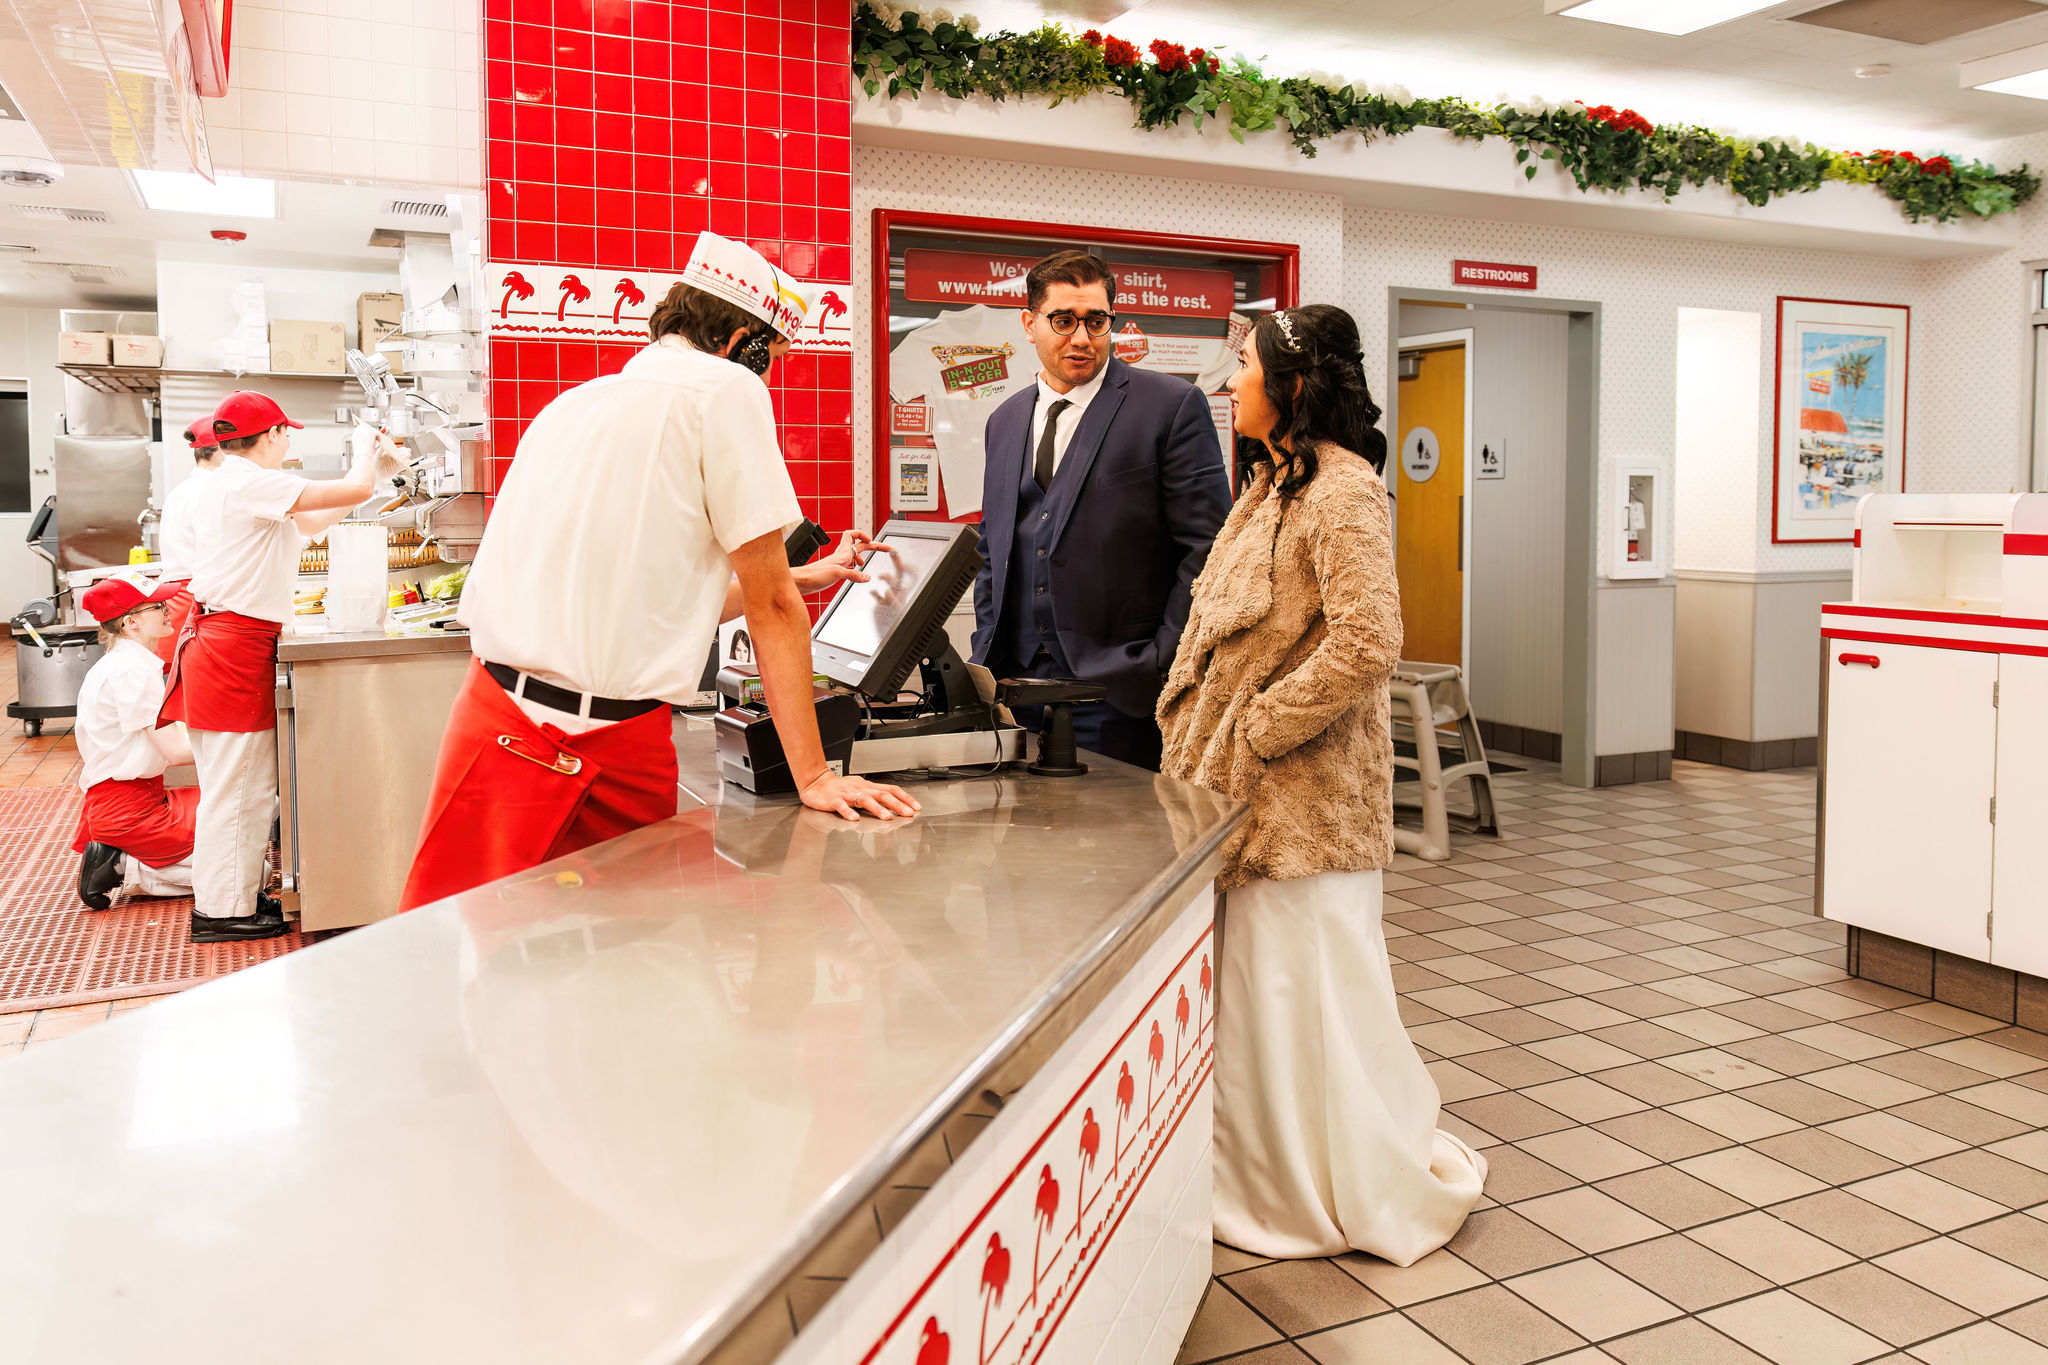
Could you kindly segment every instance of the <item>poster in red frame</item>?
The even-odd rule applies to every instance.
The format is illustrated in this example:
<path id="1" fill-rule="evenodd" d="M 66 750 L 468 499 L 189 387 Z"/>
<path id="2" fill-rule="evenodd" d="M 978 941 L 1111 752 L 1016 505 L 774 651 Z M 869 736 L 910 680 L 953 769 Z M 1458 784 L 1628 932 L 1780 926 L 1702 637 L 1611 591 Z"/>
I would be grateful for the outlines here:
<path id="1" fill-rule="evenodd" d="M 1119 272 L 1142 270 L 1165 286 L 1169 299 L 1159 311 L 1119 308 L 1117 352 L 1173 374 L 1199 366 L 1243 330 L 1247 317 L 1298 303 L 1299 245 L 880 209 L 873 214 L 873 501 L 870 509 L 876 526 L 891 518 L 974 520 L 979 518 L 978 437 L 975 452 L 951 451 L 957 471 L 963 458 L 977 466 L 971 507 L 955 512 L 941 467 L 940 511 L 892 510 L 894 447 L 919 439 L 898 432 L 896 419 L 902 405 L 924 395 L 892 392 L 891 353 L 908 333 L 937 320 L 944 305 L 914 298 L 904 258 L 912 250 L 964 252 L 1028 264 L 1053 249 L 1071 246 L 1092 250 Z M 1012 334 L 998 317 L 982 319 L 1002 335 L 951 338 L 936 372 L 952 392 L 1005 397 L 1036 374 L 1037 363 L 1019 318 Z M 1015 286 L 969 306 L 1008 311 L 1013 320 L 1024 304 L 1020 273 Z M 1220 309 L 1201 291 L 1217 288 L 1228 277 L 1234 284 L 1230 306 Z M 947 452 L 941 420 L 928 440 Z M 1219 444 L 1227 446 L 1230 434 L 1219 429 Z"/>

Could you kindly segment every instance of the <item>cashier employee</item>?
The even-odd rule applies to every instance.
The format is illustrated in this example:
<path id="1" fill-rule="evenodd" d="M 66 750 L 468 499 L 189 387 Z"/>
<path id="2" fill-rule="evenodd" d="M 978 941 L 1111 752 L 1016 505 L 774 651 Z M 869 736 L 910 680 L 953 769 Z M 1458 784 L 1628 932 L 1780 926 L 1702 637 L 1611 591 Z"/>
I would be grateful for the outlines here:
<path id="1" fill-rule="evenodd" d="M 166 669 L 196 601 L 188 587 L 200 551 L 191 514 L 191 505 L 205 476 L 214 472 L 219 458 L 218 439 L 212 428 L 214 418 L 211 412 L 186 428 L 182 433 L 192 449 L 194 470 L 165 497 L 158 528 L 161 565 L 158 582 L 176 586 L 178 591 L 168 602 L 165 632 L 154 646 Z"/>
<path id="2" fill-rule="evenodd" d="M 188 507 L 199 547 L 190 587 L 198 606 L 177 643 L 161 718 L 186 722 L 202 791 L 195 829 L 193 943 L 219 943 L 276 937 L 289 929 L 278 901 L 262 894 L 264 862 L 276 805 L 275 665 L 281 625 L 291 616 L 296 569 L 307 538 L 323 533 L 371 495 L 381 467 L 397 469 L 396 449 L 387 436 L 358 446 L 349 472 L 336 480 L 310 480 L 281 470 L 296 423 L 266 394 L 239 390 L 223 400 L 212 421 L 221 452 L 218 469 L 202 480 Z"/>
<path id="3" fill-rule="evenodd" d="M 677 772 L 669 705 L 694 697 L 717 623 L 733 604 L 744 608 L 776 729 L 806 805 L 852 819 L 914 814 L 918 804 L 899 789 L 833 773 L 826 764 L 810 699 L 809 617 L 786 560 L 782 529 L 802 516 L 778 444 L 769 392 L 762 378 L 800 324 L 809 302 L 794 282 L 747 246 L 703 232 L 678 283 L 652 313 L 649 345 L 617 373 L 568 389 L 541 411 L 521 440 L 466 581 L 460 612 L 476 658 L 449 720 L 402 908 L 414 908 L 675 815 Z"/>

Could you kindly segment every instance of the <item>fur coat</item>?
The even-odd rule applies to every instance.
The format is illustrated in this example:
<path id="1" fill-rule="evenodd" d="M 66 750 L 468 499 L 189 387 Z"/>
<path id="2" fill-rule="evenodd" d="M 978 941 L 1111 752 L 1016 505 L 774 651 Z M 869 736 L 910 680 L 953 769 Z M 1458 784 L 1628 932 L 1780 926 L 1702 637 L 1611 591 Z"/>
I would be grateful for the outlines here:
<path id="1" fill-rule="evenodd" d="M 1391 858 L 1393 772 L 1388 683 L 1400 655 L 1402 629 L 1386 487 L 1363 458 L 1326 446 L 1313 482 L 1289 499 L 1277 494 L 1269 470 L 1259 473 L 1237 502 L 1194 586 L 1191 614 L 1159 703 L 1164 773 L 1245 801 L 1251 816 L 1229 845 L 1218 888 L 1386 866 Z"/>

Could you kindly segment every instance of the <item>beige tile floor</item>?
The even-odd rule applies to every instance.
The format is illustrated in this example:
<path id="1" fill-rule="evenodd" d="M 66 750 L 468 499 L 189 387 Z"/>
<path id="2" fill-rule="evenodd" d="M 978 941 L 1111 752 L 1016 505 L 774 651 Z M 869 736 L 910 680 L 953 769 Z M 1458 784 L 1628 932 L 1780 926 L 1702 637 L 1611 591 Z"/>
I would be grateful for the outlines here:
<path id="1" fill-rule="evenodd" d="M 1405 1018 L 1444 1095 L 1443 1123 L 1489 1156 L 1488 1196 L 1448 1248 L 1405 1270 L 1365 1256 L 1273 1264 L 1218 1245 L 1214 1280 L 1180 1359 L 1260 1365 L 1606 1365 L 2048 1364 L 2048 1037 L 1846 977 L 1839 928 L 1811 917 L 1812 771 L 1753 774 L 1680 762 L 1671 782 L 1592 791 L 1565 788 L 1547 764 L 1494 779 L 1506 838 L 1461 838 L 1448 865 L 1400 858 L 1388 878 L 1387 933 Z"/>

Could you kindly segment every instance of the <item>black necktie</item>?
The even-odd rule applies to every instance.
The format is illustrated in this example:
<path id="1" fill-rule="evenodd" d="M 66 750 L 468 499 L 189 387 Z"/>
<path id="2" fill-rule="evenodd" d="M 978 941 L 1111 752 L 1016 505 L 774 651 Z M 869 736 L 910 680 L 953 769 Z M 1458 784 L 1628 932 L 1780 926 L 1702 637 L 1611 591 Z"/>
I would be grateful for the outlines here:
<path id="1" fill-rule="evenodd" d="M 1056 400 L 1050 405 L 1034 458 L 1034 478 L 1041 491 L 1047 490 L 1054 473 L 1054 460 L 1057 425 L 1061 414 L 1073 404 L 1067 400 Z"/>

